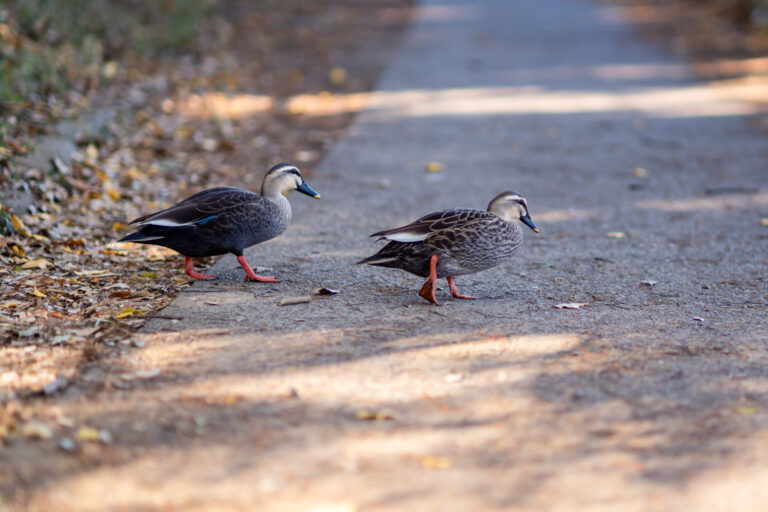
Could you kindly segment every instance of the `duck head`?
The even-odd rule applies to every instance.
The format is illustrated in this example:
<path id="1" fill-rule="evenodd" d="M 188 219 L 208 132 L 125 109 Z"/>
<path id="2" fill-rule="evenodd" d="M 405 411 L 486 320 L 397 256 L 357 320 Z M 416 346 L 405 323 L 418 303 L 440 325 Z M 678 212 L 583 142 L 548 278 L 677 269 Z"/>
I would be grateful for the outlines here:
<path id="1" fill-rule="evenodd" d="M 297 167 L 288 163 L 281 163 L 271 167 L 265 176 L 262 184 L 261 193 L 262 197 L 271 198 L 275 197 L 285 192 L 296 190 L 312 197 L 319 199 L 320 195 L 309 187 L 306 183 Z"/>
<path id="2" fill-rule="evenodd" d="M 497 215 L 509 223 L 515 220 L 519 220 L 531 228 L 534 232 L 538 233 L 539 231 L 529 215 L 526 198 L 513 191 L 506 191 L 493 198 L 489 204 L 487 210 Z"/>

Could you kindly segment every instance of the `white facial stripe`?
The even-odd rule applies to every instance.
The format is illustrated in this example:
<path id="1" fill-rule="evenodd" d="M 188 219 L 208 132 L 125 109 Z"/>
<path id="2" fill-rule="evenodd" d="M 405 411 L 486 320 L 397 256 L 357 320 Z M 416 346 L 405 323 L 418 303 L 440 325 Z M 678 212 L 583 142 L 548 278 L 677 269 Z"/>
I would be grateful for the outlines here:
<path id="1" fill-rule="evenodd" d="M 290 170 L 294 170 L 298 171 L 298 170 L 295 166 L 288 164 L 280 166 L 272 171 L 272 174 L 277 174 Z"/>

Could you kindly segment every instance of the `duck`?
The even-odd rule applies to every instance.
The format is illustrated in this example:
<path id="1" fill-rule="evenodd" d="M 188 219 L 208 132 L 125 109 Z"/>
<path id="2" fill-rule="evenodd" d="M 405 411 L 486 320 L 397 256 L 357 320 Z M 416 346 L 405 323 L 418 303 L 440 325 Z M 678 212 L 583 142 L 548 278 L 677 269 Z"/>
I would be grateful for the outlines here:
<path id="1" fill-rule="evenodd" d="M 373 255 L 356 262 L 362 264 L 400 269 L 427 279 L 419 293 L 421 297 L 436 305 L 440 305 L 435 296 L 436 281 L 440 278 L 446 278 L 452 296 L 459 299 L 477 299 L 472 296 L 459 293 L 453 277 L 471 274 L 492 268 L 510 258 L 519 248 L 523 241 L 523 233 L 518 220 L 535 232 L 539 231 L 529 214 L 527 200 L 515 191 L 504 191 L 490 201 L 486 210 L 458 208 L 431 213 L 407 225 L 374 233 L 369 236 L 390 242 Z"/>
<path id="2" fill-rule="evenodd" d="M 275 283 L 280 281 L 273 276 L 261 276 L 256 274 L 247 262 L 243 253 L 245 248 L 275 238 L 284 232 L 290 223 L 292 217 L 290 204 L 285 194 L 290 191 L 295 190 L 317 199 L 322 197 L 308 185 L 297 167 L 289 163 L 279 163 L 270 168 L 263 179 L 260 195 L 251 191 L 229 186 L 210 188 L 194 194 L 169 208 L 134 219 L 129 223 L 139 229 L 118 241 L 163 246 L 182 254 L 185 259 L 184 273 L 195 280 L 212 280 L 217 276 L 194 271 L 193 259 L 232 253 L 247 274 L 244 280 Z"/>

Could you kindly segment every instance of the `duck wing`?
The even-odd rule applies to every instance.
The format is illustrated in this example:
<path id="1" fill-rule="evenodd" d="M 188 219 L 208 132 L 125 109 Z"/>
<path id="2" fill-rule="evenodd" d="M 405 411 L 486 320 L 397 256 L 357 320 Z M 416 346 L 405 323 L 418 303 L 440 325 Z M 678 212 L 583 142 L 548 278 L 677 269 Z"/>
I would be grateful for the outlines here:
<path id="1" fill-rule="evenodd" d="M 431 213 L 407 225 L 396 228 L 375 233 L 370 236 L 397 242 L 420 242 L 425 240 L 436 233 L 453 228 L 460 224 L 465 223 L 478 214 L 485 214 L 486 212 L 480 210 L 466 209 L 452 209 L 443 211 Z"/>
<path id="2" fill-rule="evenodd" d="M 264 201 L 262 197 L 252 192 L 234 187 L 217 187 L 199 192 L 189 197 L 169 208 L 161 211 L 137 218 L 130 223 L 139 227 L 147 225 L 170 227 L 201 225 L 215 218 L 219 215 L 236 207 L 247 204 L 260 203 Z"/>

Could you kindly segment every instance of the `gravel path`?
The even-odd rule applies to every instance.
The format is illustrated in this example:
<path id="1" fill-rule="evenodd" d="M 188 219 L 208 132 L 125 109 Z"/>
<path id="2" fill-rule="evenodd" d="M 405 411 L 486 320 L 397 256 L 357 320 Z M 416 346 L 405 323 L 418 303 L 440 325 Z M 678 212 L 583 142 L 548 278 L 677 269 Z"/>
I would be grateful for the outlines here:
<path id="1" fill-rule="evenodd" d="M 141 336 L 146 345 L 120 361 L 124 372 L 145 371 L 131 392 L 118 389 L 79 407 L 79 414 L 111 431 L 118 461 L 51 482 L 32 502 L 70 510 L 161 508 L 185 510 L 440 510 L 768 510 L 768 227 L 767 119 L 732 89 L 695 81 L 682 63 L 646 45 L 610 8 L 584 1 L 426 0 L 365 111 L 309 180 L 324 200 L 293 194 L 294 223 L 282 237 L 249 250 L 248 260 L 281 278 L 281 284 L 244 283 L 234 257 L 224 257 L 212 270 L 224 279 L 194 285 L 161 313 L 181 320 L 152 320 Z M 443 281 L 436 308 L 416 296 L 422 280 L 399 271 L 352 265 L 380 247 L 366 235 L 450 206 L 484 207 L 495 194 L 510 188 L 525 194 L 540 235 L 525 229 L 526 240 L 517 257 L 494 270 L 456 279 L 461 292 L 484 297 L 473 302 L 452 299 Z M 306 295 L 322 285 L 341 292 L 293 306 L 278 306 L 282 298 Z M 426 172 L 427 161 L 445 165 L 441 173 Z M 580 309 L 555 309 L 561 303 L 585 303 Z"/>

